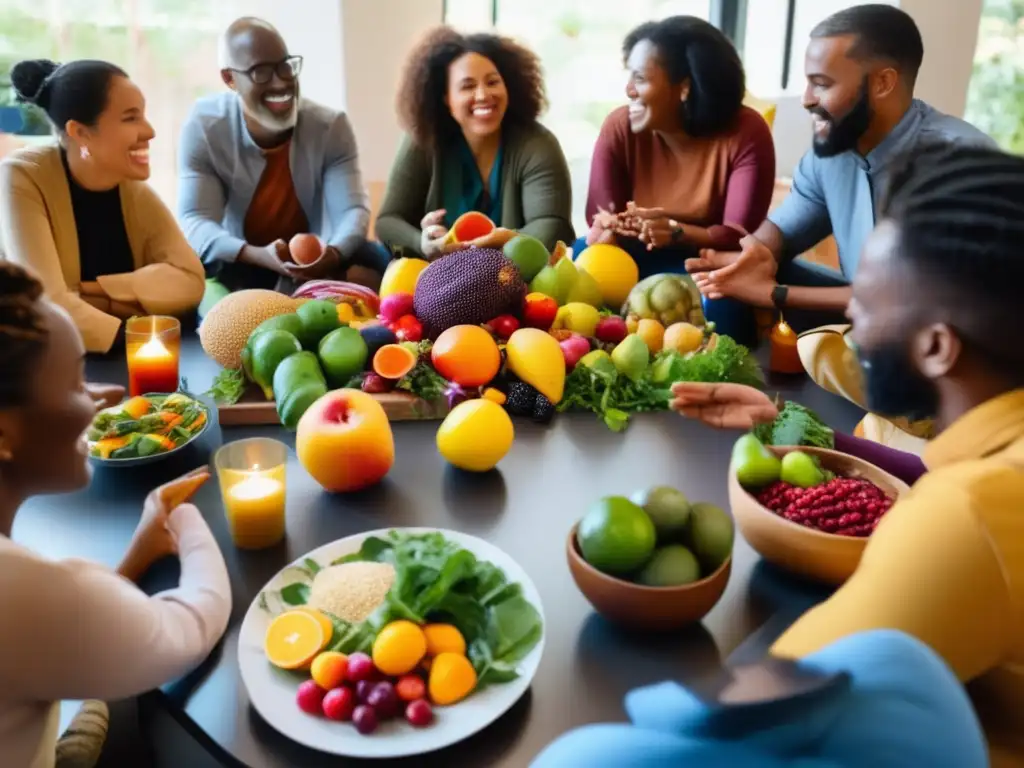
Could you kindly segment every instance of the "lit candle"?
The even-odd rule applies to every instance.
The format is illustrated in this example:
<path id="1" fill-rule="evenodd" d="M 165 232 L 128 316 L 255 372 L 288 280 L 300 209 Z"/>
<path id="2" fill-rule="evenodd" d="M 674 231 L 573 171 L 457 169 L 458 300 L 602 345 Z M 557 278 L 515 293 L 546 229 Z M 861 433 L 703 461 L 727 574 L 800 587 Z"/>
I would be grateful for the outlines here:
<path id="1" fill-rule="evenodd" d="M 799 339 L 797 335 L 781 316 L 778 322 L 773 328 L 770 335 L 770 357 L 769 366 L 772 371 L 782 373 L 792 374 L 803 373 L 804 368 L 799 356 L 797 343 Z"/>
<path id="2" fill-rule="evenodd" d="M 283 538 L 285 531 L 285 483 L 270 476 L 268 472 L 261 472 L 255 466 L 252 471 L 244 474 L 243 478 L 228 487 L 225 494 L 225 509 L 232 538 L 237 547 L 247 549 L 259 549 L 275 545 Z"/>
<path id="3" fill-rule="evenodd" d="M 139 331 L 129 330 L 132 339 L 127 339 L 127 356 L 129 380 L 129 395 L 134 396 L 150 393 L 166 393 L 175 392 L 179 385 L 179 360 L 176 347 L 170 348 L 162 339 L 157 323 L 158 318 L 149 318 L 149 335 L 140 337 Z"/>

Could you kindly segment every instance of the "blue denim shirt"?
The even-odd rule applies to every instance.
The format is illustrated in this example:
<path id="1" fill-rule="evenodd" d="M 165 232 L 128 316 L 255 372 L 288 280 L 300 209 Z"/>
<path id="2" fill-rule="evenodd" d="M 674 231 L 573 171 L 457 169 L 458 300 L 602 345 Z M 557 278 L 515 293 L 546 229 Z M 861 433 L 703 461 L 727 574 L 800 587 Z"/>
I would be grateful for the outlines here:
<path id="1" fill-rule="evenodd" d="M 179 185 L 177 215 L 187 240 L 205 264 L 208 274 L 216 275 L 224 263 L 234 262 L 244 244 L 244 218 L 266 164 L 263 152 L 253 141 L 247 129 L 238 96 L 231 91 L 199 99 L 181 130 L 179 157 Z M 369 221 L 369 200 L 359 168 L 357 147 L 352 127 L 345 114 L 302 98 L 291 143 L 289 159 L 295 190 L 312 231 L 348 258 L 365 243 Z"/>
<path id="2" fill-rule="evenodd" d="M 995 142 L 983 132 L 965 121 L 940 112 L 920 100 L 915 100 L 903 118 L 884 140 L 865 157 L 853 150 L 828 158 L 817 157 L 811 149 L 802 157 L 794 173 L 791 192 L 768 217 L 782 232 L 788 257 L 803 253 L 831 234 L 835 236 L 842 273 L 848 280 L 854 277 L 865 240 L 874 227 L 877 197 L 884 192 L 894 169 L 894 161 L 908 151 L 938 141 L 974 143 L 994 146 Z"/>

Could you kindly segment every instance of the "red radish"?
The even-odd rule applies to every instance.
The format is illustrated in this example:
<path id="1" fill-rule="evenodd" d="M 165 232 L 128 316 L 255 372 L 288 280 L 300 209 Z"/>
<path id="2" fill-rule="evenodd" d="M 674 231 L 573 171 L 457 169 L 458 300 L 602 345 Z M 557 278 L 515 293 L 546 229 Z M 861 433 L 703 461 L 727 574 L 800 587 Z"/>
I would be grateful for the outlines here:
<path id="1" fill-rule="evenodd" d="M 367 372 L 364 377 L 361 386 L 362 391 L 372 394 L 376 394 L 388 392 L 393 388 L 393 383 L 378 374 L 374 372 Z"/>
<path id="2" fill-rule="evenodd" d="M 422 324 L 414 315 L 406 314 L 397 321 L 392 329 L 395 333 L 399 341 L 420 342 L 423 337 L 423 331 Z"/>
<path id="3" fill-rule="evenodd" d="M 374 675 L 376 670 L 371 659 L 366 653 L 356 652 L 349 655 L 348 660 L 348 679 L 353 682 L 371 679 Z"/>
<path id="4" fill-rule="evenodd" d="M 618 316 L 605 316 L 600 319 L 597 324 L 595 330 L 595 337 L 600 341 L 606 343 L 620 343 L 628 334 L 628 329 L 625 320 Z"/>
<path id="5" fill-rule="evenodd" d="M 433 717 L 432 709 L 429 703 L 424 699 L 419 699 L 408 704 L 405 711 L 406 720 L 412 725 L 416 727 L 424 727 L 432 721 Z"/>
<path id="6" fill-rule="evenodd" d="M 567 371 L 571 371 L 583 356 L 590 352 L 590 343 L 586 338 L 578 334 L 574 334 L 568 338 L 559 342 L 565 361 Z"/>
<path id="7" fill-rule="evenodd" d="M 296 701 L 300 709 L 307 714 L 316 715 L 322 713 L 322 704 L 325 698 L 327 692 L 322 689 L 312 680 L 307 680 L 299 685 L 296 697 Z"/>
<path id="8" fill-rule="evenodd" d="M 379 316 L 386 323 L 392 323 L 397 321 L 405 315 L 411 315 L 413 311 L 413 298 L 412 294 L 406 293 L 395 293 L 389 295 L 381 300 Z"/>
<path id="9" fill-rule="evenodd" d="M 344 686 L 330 690 L 323 699 L 322 706 L 323 714 L 329 719 L 337 721 L 345 721 L 351 718 L 356 705 L 355 695 L 351 688 Z"/>
<path id="10" fill-rule="evenodd" d="M 501 315 L 486 323 L 498 337 L 506 341 L 521 326 L 519 321 L 514 315 Z"/>
<path id="11" fill-rule="evenodd" d="M 294 235 L 289 242 L 288 246 L 290 254 L 295 263 L 299 265 L 308 265 L 317 261 L 323 254 L 325 248 L 323 242 L 316 235 L 304 233 Z"/>
<path id="12" fill-rule="evenodd" d="M 411 702 L 423 698 L 426 694 L 426 685 L 420 675 L 408 674 L 401 677 L 395 685 L 395 689 L 400 699 L 407 702 Z"/>

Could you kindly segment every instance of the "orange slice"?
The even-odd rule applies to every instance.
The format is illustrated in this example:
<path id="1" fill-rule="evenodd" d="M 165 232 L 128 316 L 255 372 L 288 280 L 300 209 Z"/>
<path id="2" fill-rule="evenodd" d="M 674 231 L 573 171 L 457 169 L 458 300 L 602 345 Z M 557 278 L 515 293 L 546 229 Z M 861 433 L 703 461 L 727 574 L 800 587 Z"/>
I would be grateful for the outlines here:
<path id="1" fill-rule="evenodd" d="M 290 610 L 275 617 L 268 628 L 264 643 L 264 648 L 268 661 L 278 668 L 292 670 L 307 666 L 320 651 L 324 643 L 324 633 L 321 623 L 309 612 L 297 610 Z"/>
<path id="2" fill-rule="evenodd" d="M 324 634 L 323 647 L 327 646 L 332 638 L 334 629 L 330 618 L 320 611 L 315 608 L 307 606 L 301 606 L 294 609 L 295 610 L 308 613 L 314 617 L 320 624 Z"/>
<path id="3" fill-rule="evenodd" d="M 166 484 L 160 488 L 160 498 L 167 509 L 171 510 L 189 501 L 203 484 L 210 478 L 210 474 L 206 467 L 202 467 Z"/>
<path id="4" fill-rule="evenodd" d="M 385 379 L 398 380 L 402 378 L 414 368 L 417 361 L 415 356 L 410 350 L 399 344 L 388 344 L 379 348 L 373 356 L 372 365 L 374 372 Z"/>

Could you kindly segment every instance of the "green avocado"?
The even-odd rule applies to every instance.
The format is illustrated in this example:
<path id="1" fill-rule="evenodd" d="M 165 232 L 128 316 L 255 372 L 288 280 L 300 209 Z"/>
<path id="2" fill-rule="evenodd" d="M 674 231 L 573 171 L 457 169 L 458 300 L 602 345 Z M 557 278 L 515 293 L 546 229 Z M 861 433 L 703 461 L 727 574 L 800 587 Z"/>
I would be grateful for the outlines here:
<path id="1" fill-rule="evenodd" d="M 301 351 L 291 355 L 280 362 L 273 374 L 273 392 L 281 422 L 287 429 L 295 429 L 303 413 L 314 401 L 327 392 L 327 386 L 323 371 L 315 354 L 308 351 Z"/>
<path id="2" fill-rule="evenodd" d="M 301 341 L 304 327 L 300 318 L 296 313 L 289 313 L 268 318 L 261 323 L 251 332 L 241 353 L 243 371 L 250 380 L 255 381 L 252 369 L 252 347 L 255 340 L 263 333 L 274 330 L 280 330 L 288 332 Z"/>
<path id="3" fill-rule="evenodd" d="M 305 380 L 300 386 L 289 392 L 287 396 L 283 401 L 279 401 L 277 406 L 278 414 L 282 424 L 286 429 L 295 430 L 301 417 L 309 407 L 327 392 L 326 384 L 320 381 L 312 380 Z"/>
<path id="4" fill-rule="evenodd" d="M 296 312 L 302 324 L 302 331 L 297 335 L 305 349 L 315 351 L 323 338 L 332 331 L 342 326 L 335 303 L 324 300 L 310 300 L 298 307 Z"/>
<path id="5" fill-rule="evenodd" d="M 270 330 L 260 334 L 247 345 L 250 349 L 250 364 L 251 377 L 261 388 L 267 401 L 274 399 L 273 378 L 276 370 L 283 360 L 303 350 L 295 335 L 284 330 Z"/>

